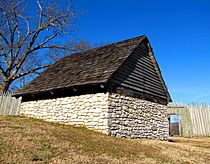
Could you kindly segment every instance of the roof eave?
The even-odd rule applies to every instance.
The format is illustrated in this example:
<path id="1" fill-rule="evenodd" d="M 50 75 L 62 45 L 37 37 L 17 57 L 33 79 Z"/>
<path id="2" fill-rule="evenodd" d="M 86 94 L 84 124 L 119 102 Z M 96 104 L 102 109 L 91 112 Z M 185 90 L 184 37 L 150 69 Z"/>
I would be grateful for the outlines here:
<path id="1" fill-rule="evenodd" d="M 29 95 L 35 95 L 43 93 L 52 93 L 53 95 L 53 92 L 62 91 L 62 90 L 71 89 L 76 92 L 79 89 L 84 87 L 99 86 L 102 88 L 105 87 L 106 83 L 106 82 L 103 81 L 98 83 L 93 83 L 81 85 L 68 86 L 64 87 L 53 88 L 45 90 L 35 91 L 22 92 L 13 94 L 13 96 L 17 97 Z"/>

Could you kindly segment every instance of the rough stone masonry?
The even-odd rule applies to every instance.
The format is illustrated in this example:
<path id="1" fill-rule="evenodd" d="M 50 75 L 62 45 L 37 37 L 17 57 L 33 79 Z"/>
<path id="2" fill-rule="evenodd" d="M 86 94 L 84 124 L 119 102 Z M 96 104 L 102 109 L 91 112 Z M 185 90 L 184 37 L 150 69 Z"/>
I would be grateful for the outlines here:
<path id="1" fill-rule="evenodd" d="M 20 111 L 22 115 L 26 115 L 32 117 L 40 118 L 52 122 L 56 122 L 74 125 L 83 125 L 89 128 L 94 129 L 101 132 L 109 135 L 118 137 L 123 138 L 140 138 L 157 139 L 166 140 L 168 137 L 168 133 L 169 127 L 167 117 L 166 106 L 140 99 L 114 93 L 110 93 L 102 93 L 90 94 L 75 96 L 52 99 L 40 100 L 34 101 L 22 102 Z"/>

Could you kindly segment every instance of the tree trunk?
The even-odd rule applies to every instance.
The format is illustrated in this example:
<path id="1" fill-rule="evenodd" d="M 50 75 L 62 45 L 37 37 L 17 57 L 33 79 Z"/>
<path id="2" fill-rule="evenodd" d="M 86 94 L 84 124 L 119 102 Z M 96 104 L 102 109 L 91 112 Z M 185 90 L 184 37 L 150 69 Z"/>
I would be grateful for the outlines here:
<path id="1" fill-rule="evenodd" d="M 6 93 L 8 90 L 11 83 L 10 81 L 4 81 L 4 82 L 0 84 L 0 94 Z"/>

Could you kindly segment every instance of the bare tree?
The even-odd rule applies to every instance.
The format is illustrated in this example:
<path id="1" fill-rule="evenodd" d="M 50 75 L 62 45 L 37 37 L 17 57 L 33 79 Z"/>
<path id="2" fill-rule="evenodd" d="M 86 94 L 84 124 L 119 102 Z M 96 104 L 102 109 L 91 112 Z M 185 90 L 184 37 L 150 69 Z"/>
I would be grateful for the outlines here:
<path id="1" fill-rule="evenodd" d="M 69 3 L 65 6 L 60 6 L 59 2 L 48 1 L 44 0 L 43 1 L 39 0 L 34 1 L 33 7 L 30 6 L 31 1 L 23 0 L 0 0 L 0 77 L 3 87 L 3 91 L 6 92 L 11 84 L 16 80 L 24 77 L 29 75 L 38 73 L 45 68 L 48 67 L 49 63 L 53 61 L 49 59 L 57 60 L 60 57 L 56 51 L 52 52 L 52 50 L 58 50 L 61 54 L 61 50 L 70 52 L 74 52 L 79 50 L 77 45 L 83 45 L 83 42 L 75 43 L 74 40 L 66 41 L 65 36 L 69 37 L 72 32 L 76 29 L 75 23 L 75 19 L 77 15 L 71 9 Z M 48 50 L 51 50 L 49 54 Z"/>

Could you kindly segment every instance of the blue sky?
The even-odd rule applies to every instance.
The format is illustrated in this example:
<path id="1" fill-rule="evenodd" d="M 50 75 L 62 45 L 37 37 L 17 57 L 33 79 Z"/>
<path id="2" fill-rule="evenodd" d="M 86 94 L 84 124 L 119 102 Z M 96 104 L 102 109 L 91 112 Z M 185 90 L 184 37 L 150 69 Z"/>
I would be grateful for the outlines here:
<path id="1" fill-rule="evenodd" d="M 179 0 L 173 1 L 159 0 L 161 1 L 153 0 L 86 0 L 73 1 L 73 4 L 74 9 L 83 13 L 79 18 L 78 21 L 79 30 L 74 35 L 82 39 L 85 39 L 89 41 L 91 45 L 110 43 L 146 34 L 151 42 L 155 55 L 170 93 L 174 102 L 180 102 L 184 103 L 191 102 L 206 102 L 210 103 L 210 1 L 206 0 Z"/>

